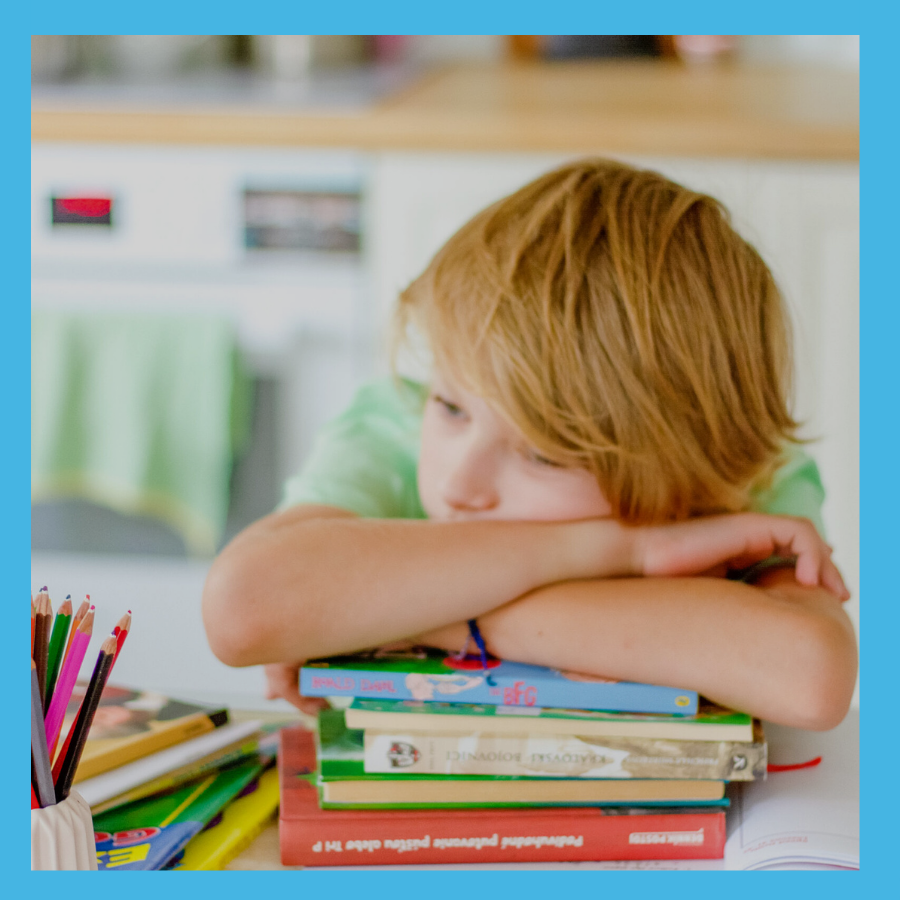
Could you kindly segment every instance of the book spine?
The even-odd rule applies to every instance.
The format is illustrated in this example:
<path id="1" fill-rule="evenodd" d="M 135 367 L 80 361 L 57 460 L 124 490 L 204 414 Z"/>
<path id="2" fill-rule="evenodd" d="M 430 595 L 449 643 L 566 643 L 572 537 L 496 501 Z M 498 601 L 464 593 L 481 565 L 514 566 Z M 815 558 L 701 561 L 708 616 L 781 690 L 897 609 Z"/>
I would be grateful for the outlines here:
<path id="1" fill-rule="evenodd" d="M 453 701 L 479 704 L 532 707 L 561 707 L 649 713 L 692 715 L 698 711 L 697 692 L 652 685 L 623 682 L 608 683 L 565 681 L 565 685 L 537 680 L 533 682 L 504 675 L 497 670 L 491 670 L 489 682 L 479 673 L 431 674 L 315 666 L 300 668 L 300 694 L 310 697 L 344 696 L 394 700 Z"/>
<path id="2" fill-rule="evenodd" d="M 723 812 L 579 816 L 571 809 L 554 816 L 543 815 L 532 820 L 524 809 L 513 822 L 509 818 L 495 819 L 484 810 L 470 816 L 449 818 L 438 810 L 433 817 L 419 817 L 415 822 L 398 820 L 388 815 L 361 820 L 317 815 L 280 821 L 281 854 L 284 865 L 327 866 L 529 862 L 558 862 L 657 859 L 711 859 L 723 857 L 725 837 L 725 816 Z"/>
<path id="3" fill-rule="evenodd" d="M 766 776 L 767 749 L 765 743 L 649 740 L 637 738 L 592 738 L 569 735 L 497 735 L 477 731 L 457 734 L 430 734 L 410 731 L 390 732 L 367 729 L 364 733 L 364 769 L 366 773 L 393 774 L 467 775 L 619 779 L 636 778 L 681 778 L 749 781 Z"/>

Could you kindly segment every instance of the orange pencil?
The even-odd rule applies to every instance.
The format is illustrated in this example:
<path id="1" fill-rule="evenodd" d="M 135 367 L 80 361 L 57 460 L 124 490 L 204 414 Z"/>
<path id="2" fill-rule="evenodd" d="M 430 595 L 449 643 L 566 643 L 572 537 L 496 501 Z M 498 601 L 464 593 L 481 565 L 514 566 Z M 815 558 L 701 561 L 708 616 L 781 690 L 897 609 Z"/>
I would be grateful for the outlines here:
<path id="1" fill-rule="evenodd" d="M 69 652 L 76 632 L 80 624 L 90 607 L 90 595 L 86 595 L 86 600 L 82 602 L 73 617 L 70 625 L 70 629 L 66 646 L 63 656 L 62 664 L 64 664 L 65 659 Z"/>

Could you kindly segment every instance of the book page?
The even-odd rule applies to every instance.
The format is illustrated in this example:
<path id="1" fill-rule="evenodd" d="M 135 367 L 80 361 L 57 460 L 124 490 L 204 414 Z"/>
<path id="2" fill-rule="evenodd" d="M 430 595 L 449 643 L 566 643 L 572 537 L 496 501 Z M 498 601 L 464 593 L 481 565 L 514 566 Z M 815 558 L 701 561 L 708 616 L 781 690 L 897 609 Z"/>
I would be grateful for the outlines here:
<path id="1" fill-rule="evenodd" d="M 808 732 L 766 723 L 771 764 L 799 763 L 821 755 L 822 761 L 818 766 L 792 771 L 770 773 L 765 781 L 744 784 L 734 795 L 725 854 L 726 869 L 737 869 L 835 866 L 859 869 L 859 711 L 852 710 L 841 725 L 829 732 Z"/>

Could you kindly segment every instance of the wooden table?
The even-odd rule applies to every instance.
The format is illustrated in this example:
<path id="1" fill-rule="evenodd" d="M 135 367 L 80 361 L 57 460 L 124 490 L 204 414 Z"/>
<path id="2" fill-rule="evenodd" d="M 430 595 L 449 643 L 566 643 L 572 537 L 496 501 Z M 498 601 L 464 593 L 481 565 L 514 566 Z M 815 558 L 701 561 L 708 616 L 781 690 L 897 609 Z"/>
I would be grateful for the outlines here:
<path id="1" fill-rule="evenodd" d="M 825 68 L 693 67 L 665 61 L 578 61 L 524 64 L 465 64 L 431 72 L 416 79 L 411 86 L 372 104 L 348 110 L 315 110 L 235 101 L 195 107 L 182 102 L 148 104 L 98 101 L 89 90 L 68 92 L 66 101 L 35 98 L 32 103 L 32 141 L 204 144 L 310 147 L 345 147 L 365 150 L 591 152 L 629 154 L 857 161 L 859 142 L 859 73 Z"/>

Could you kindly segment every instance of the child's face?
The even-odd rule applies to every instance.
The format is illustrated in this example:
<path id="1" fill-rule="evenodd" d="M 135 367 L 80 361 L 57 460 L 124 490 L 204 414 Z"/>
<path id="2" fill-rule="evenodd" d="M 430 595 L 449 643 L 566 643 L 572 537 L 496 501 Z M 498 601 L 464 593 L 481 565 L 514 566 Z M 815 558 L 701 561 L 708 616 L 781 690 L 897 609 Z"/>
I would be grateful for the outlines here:
<path id="1" fill-rule="evenodd" d="M 593 475 L 586 470 L 559 467 L 546 461 L 527 445 L 517 431 L 505 421 L 481 398 L 455 385 L 445 376 L 438 374 L 434 379 L 424 415 L 418 481 L 421 502 L 429 518 L 437 520 L 485 519 L 547 521 L 607 517 L 612 511 Z"/>

